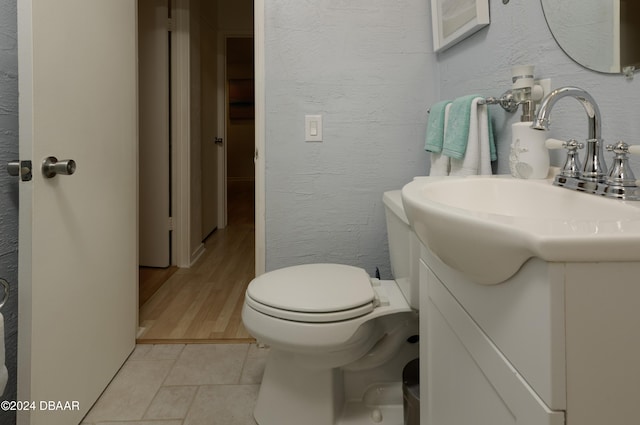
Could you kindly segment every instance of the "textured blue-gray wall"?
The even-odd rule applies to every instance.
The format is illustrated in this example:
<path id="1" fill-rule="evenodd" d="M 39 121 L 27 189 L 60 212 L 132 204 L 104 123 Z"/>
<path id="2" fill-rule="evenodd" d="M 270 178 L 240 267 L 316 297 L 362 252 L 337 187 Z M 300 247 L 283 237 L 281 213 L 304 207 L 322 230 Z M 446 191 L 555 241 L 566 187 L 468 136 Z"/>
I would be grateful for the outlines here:
<path id="1" fill-rule="evenodd" d="M 385 276 L 390 276 L 382 195 L 384 191 L 400 188 L 416 175 L 425 175 L 429 156 L 423 151 L 427 108 L 435 95 L 435 56 L 432 52 L 428 2 L 424 0 L 314 0 L 266 0 L 266 270 L 302 263 L 334 262 L 360 266 L 373 273 L 378 265 Z M 304 114 L 321 114 L 323 118 L 323 143 L 304 142 Z"/>
<path id="2" fill-rule="evenodd" d="M 17 315 L 17 267 L 18 261 L 17 250 L 18 228 L 18 178 L 8 176 L 4 169 L 7 161 L 18 159 L 18 68 L 17 47 L 16 0 L 0 0 L 0 277 L 4 278 L 11 284 L 11 296 L 9 301 L 1 310 L 5 323 L 6 362 L 9 373 L 9 382 L 2 399 L 15 400 L 16 396 Z M 15 424 L 15 414 L 0 410 L 0 425 Z"/>
<path id="3" fill-rule="evenodd" d="M 640 104 L 640 74 L 633 80 L 628 80 L 619 74 L 603 74 L 585 69 L 566 56 L 556 43 L 546 23 L 540 1 L 522 0 L 512 0 L 505 6 L 501 0 L 491 0 L 491 25 L 485 29 L 438 55 L 439 97 L 445 99 L 475 92 L 496 97 L 511 86 L 510 66 L 531 64 L 536 66 L 536 76 L 540 78 L 550 78 L 553 88 L 571 85 L 585 89 L 596 99 L 602 114 L 604 143 L 612 143 L 620 139 L 632 144 L 640 144 L 640 122 L 638 108 Z M 563 99 L 554 106 L 550 136 L 562 139 L 585 139 L 587 135 L 587 119 L 583 107 L 573 99 Z M 499 156 L 498 169 L 499 174 L 509 174 L 508 158 L 511 139 L 511 123 L 519 120 L 518 114 L 509 114 L 495 105 L 492 110 L 495 121 Z M 560 165 L 566 155 L 557 150 L 552 156 L 555 165 Z M 633 167 L 640 176 L 640 158 L 636 156 L 631 158 Z M 607 152 L 607 164 L 612 162 Z"/>
<path id="4" fill-rule="evenodd" d="M 428 155 L 423 151 L 427 107 L 438 100 L 473 93 L 496 97 L 511 87 L 511 65 L 535 64 L 537 77 L 552 79 L 552 86 L 577 85 L 589 91 L 599 103 L 603 116 L 603 135 L 607 143 L 620 139 L 639 144 L 640 74 L 632 82 L 619 75 L 605 75 L 586 70 L 567 57 L 555 42 L 545 22 L 540 2 L 535 0 L 512 0 L 505 6 L 501 0 L 490 0 L 491 25 L 442 53 L 434 54 L 431 43 L 430 2 L 422 0 L 266 0 L 266 269 L 271 270 L 290 265 L 317 262 L 339 262 L 364 267 L 370 274 L 380 265 L 384 277 L 389 276 L 385 226 L 381 196 L 383 191 L 402 187 L 413 176 L 427 174 Z M 566 99 L 555 106 L 551 136 L 562 138 L 585 138 L 587 134 L 586 115 L 577 101 Z M 492 110 L 499 154 L 497 173 L 508 175 L 511 125 L 520 118 L 493 105 Z M 305 114 L 323 114 L 324 142 L 304 143 L 303 122 Z M 557 151 L 551 155 L 554 165 L 560 165 L 564 155 Z M 631 163 L 640 174 L 640 158 L 634 157 Z"/>

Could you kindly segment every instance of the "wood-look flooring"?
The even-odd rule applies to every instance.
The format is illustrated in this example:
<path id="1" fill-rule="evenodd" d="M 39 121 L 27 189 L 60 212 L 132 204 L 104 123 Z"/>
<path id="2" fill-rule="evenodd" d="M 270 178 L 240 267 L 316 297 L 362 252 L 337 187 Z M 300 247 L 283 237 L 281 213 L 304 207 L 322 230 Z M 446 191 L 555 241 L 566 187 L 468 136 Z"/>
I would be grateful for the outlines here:
<path id="1" fill-rule="evenodd" d="M 144 267 L 139 267 L 139 307 L 145 304 L 179 268 L 175 266 L 171 266 L 166 268 Z"/>
<path id="2" fill-rule="evenodd" d="M 229 223 L 226 228 L 217 230 L 209 236 L 205 242 L 205 252 L 197 262 L 189 269 L 178 269 L 149 300 L 141 306 L 139 313 L 141 331 L 138 337 L 137 343 L 199 343 L 222 342 L 250 342 L 254 340 L 244 328 L 241 319 L 241 313 L 246 287 L 255 275 L 254 257 L 255 235 L 254 219 L 253 184 L 236 185 L 233 190 L 229 189 L 228 212 Z"/>

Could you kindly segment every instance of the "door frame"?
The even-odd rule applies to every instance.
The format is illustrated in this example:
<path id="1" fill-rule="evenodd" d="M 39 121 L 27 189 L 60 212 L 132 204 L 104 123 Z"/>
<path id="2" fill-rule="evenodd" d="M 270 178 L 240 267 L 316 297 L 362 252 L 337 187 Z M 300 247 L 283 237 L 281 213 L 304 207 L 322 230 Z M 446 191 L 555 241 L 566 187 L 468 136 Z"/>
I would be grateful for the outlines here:
<path id="1" fill-rule="evenodd" d="M 191 136 L 190 125 L 190 80 L 189 65 L 190 61 L 189 24 L 189 0 L 173 0 L 171 13 L 173 24 L 171 35 L 171 94 L 172 146 L 171 150 L 172 170 L 171 184 L 172 190 L 172 215 L 173 219 L 172 250 L 172 263 L 182 268 L 191 266 L 190 237 L 190 215 L 191 210 L 190 181 L 190 140 Z"/>
<path id="2" fill-rule="evenodd" d="M 216 39 L 218 56 L 217 59 L 217 89 L 216 93 L 217 99 L 217 127 L 219 135 L 222 135 L 223 141 L 220 153 L 217 158 L 217 178 L 218 188 L 217 192 L 218 220 L 218 229 L 224 229 L 228 223 L 227 206 L 227 145 L 228 141 L 226 116 L 227 118 L 226 101 L 227 97 L 226 90 L 226 31 L 217 31 Z"/>
<path id="3" fill-rule="evenodd" d="M 255 275 L 259 276 L 265 272 L 266 262 L 266 216 L 265 169 L 266 115 L 265 92 L 266 82 L 265 59 L 265 0 L 254 0 L 254 49 L 255 73 L 254 77 L 255 91 L 255 152 L 254 156 L 255 170 Z"/>
<path id="4" fill-rule="evenodd" d="M 173 163 L 172 184 L 172 212 L 174 224 L 172 242 L 172 262 L 179 267 L 191 267 L 192 257 L 190 250 L 190 214 L 191 210 L 190 181 L 191 166 L 190 161 L 190 91 L 189 0 L 174 0 L 172 15 L 175 25 L 171 35 L 172 43 L 172 56 L 171 60 L 172 76 L 172 159 Z M 254 29 L 255 91 L 255 154 L 254 158 L 255 168 L 255 271 L 257 276 L 265 272 L 266 241 L 265 234 L 265 153 L 265 25 L 264 0 L 254 0 Z M 226 147 L 223 155 L 219 155 L 225 163 L 218 171 L 226 173 Z M 226 212 L 226 184 L 224 195 L 224 207 Z M 226 144 L 226 125 L 224 125 L 225 137 Z"/>

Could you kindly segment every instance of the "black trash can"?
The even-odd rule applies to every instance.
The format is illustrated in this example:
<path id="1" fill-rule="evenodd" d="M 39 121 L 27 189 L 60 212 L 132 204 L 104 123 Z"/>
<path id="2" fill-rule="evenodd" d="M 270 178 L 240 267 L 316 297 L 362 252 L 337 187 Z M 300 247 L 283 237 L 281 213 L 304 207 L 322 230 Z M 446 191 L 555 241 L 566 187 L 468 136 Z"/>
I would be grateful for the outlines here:
<path id="1" fill-rule="evenodd" d="M 404 425 L 420 425 L 420 409 L 419 366 L 419 359 L 415 359 L 406 364 L 403 370 L 403 396 L 404 418 Z"/>

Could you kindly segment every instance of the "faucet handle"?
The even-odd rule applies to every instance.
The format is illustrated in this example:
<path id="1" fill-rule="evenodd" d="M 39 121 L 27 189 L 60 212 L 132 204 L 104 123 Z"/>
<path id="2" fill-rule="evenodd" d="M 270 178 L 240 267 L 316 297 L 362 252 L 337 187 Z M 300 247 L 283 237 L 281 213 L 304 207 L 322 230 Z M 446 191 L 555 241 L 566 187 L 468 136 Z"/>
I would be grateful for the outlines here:
<path id="1" fill-rule="evenodd" d="M 550 138 L 545 141 L 545 146 L 549 149 L 560 149 L 564 148 L 570 151 L 574 151 L 574 152 L 578 149 L 584 148 L 584 143 L 578 142 L 574 139 L 571 139 L 567 141 L 560 140 L 558 139 Z"/>
<path id="2" fill-rule="evenodd" d="M 577 150 L 584 148 L 584 144 L 574 139 L 572 139 L 565 141 L 550 138 L 545 141 L 545 146 L 549 149 L 559 149 L 563 148 L 567 150 L 567 157 L 559 175 L 566 177 L 576 178 L 580 177 L 582 167 L 579 158 Z"/>
<path id="3" fill-rule="evenodd" d="M 606 147 L 607 150 L 615 153 L 616 154 L 640 154 L 640 145 L 629 145 L 622 141 L 618 141 L 617 143 L 608 145 Z"/>
<path id="4" fill-rule="evenodd" d="M 621 186 L 634 187 L 638 185 L 638 184 L 628 162 L 629 154 L 636 154 L 640 153 L 640 145 L 629 145 L 622 141 L 618 141 L 617 143 L 606 146 L 607 151 L 615 153 L 613 166 L 607 179 L 607 183 L 614 186 Z"/>

